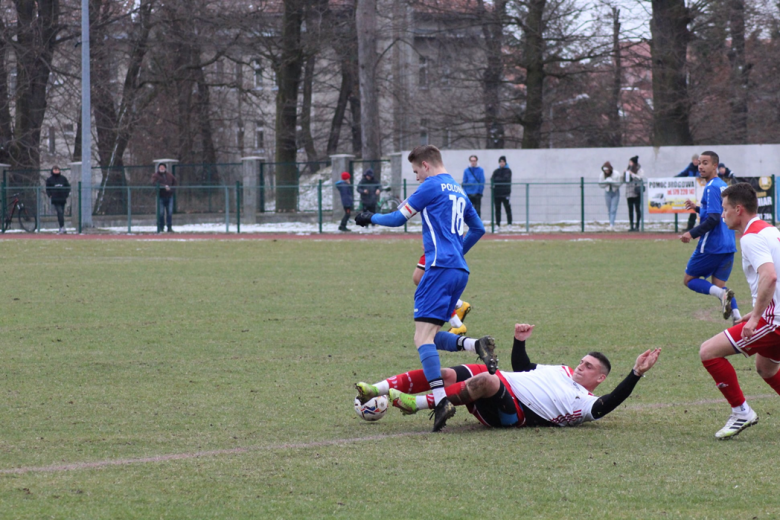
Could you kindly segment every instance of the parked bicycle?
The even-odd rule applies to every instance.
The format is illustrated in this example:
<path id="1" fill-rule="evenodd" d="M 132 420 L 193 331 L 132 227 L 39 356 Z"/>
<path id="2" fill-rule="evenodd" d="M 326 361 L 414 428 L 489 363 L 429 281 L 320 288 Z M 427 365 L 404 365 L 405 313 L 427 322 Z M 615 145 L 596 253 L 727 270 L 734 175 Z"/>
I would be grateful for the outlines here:
<path id="1" fill-rule="evenodd" d="M 34 213 L 30 212 L 20 199 L 20 194 L 17 193 L 11 196 L 11 201 L 9 202 L 7 215 L 4 215 L 2 221 L 2 230 L 3 232 L 9 229 L 13 221 L 14 215 L 16 213 L 20 227 L 25 231 L 32 232 L 36 230 L 36 217 Z"/>
<path id="2" fill-rule="evenodd" d="M 391 213 L 397 210 L 403 201 L 400 197 L 393 195 L 391 186 L 386 186 L 381 188 L 382 192 L 378 205 L 379 213 L 384 214 Z"/>

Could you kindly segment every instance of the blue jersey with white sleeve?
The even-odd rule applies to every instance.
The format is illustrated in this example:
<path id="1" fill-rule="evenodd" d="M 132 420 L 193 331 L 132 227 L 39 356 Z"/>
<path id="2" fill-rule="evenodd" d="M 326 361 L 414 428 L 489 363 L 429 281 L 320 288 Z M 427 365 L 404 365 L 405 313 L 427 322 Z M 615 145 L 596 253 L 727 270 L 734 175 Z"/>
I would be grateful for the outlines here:
<path id="1" fill-rule="evenodd" d="M 393 226 L 401 225 L 420 212 L 423 224 L 423 243 L 426 260 L 426 269 L 433 267 L 461 269 L 470 272 L 464 256 L 485 232 L 484 226 L 461 186 L 446 172 L 426 178 L 418 188 L 401 206 L 398 211 L 388 215 L 374 215 L 371 220 L 375 224 Z M 465 238 L 463 237 L 464 223 L 470 228 Z"/>
<path id="2" fill-rule="evenodd" d="M 714 214 L 718 215 L 719 223 L 717 226 L 700 237 L 699 244 L 697 244 L 697 250 L 701 253 L 709 253 L 713 254 L 728 253 L 736 253 L 736 248 L 734 231 L 728 229 L 727 225 L 720 216 L 723 211 L 721 192 L 728 186 L 723 180 L 717 176 L 708 182 L 704 189 L 699 212 L 701 222 L 705 222 L 709 215 Z"/>

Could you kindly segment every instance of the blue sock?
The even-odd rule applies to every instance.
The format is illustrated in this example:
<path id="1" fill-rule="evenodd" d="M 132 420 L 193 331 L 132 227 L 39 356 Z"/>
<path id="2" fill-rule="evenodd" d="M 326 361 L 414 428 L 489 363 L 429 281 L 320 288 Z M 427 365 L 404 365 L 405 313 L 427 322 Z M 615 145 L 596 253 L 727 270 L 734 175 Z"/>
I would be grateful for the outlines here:
<path id="1" fill-rule="evenodd" d="M 738 310 L 738 307 L 736 297 L 733 297 L 731 300 L 731 305 L 733 310 Z"/>
<path id="2" fill-rule="evenodd" d="M 430 382 L 438 381 L 440 383 L 438 386 L 444 387 L 441 374 L 441 368 L 439 355 L 434 344 L 424 344 L 418 348 L 418 353 L 426 379 Z M 430 386 L 433 390 L 433 385 Z"/>
<path id="3" fill-rule="evenodd" d="M 457 344 L 459 336 L 445 331 L 441 331 L 436 334 L 434 341 L 437 350 L 442 350 L 452 352 L 458 351 L 458 347 Z"/>
<path id="4" fill-rule="evenodd" d="M 688 282 L 687 287 L 695 292 L 707 295 L 710 295 L 710 288 L 714 285 L 704 279 L 700 278 L 696 278 Z"/>

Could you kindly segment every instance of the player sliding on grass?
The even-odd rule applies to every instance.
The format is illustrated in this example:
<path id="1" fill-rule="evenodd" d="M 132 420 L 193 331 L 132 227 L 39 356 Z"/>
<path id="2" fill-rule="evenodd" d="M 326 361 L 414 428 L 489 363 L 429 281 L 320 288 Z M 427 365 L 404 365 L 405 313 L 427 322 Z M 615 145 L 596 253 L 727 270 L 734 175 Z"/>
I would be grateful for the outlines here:
<path id="1" fill-rule="evenodd" d="M 733 409 L 725 426 L 714 435 L 720 439 L 731 438 L 758 422 L 758 416 L 746 401 L 740 387 L 735 370 L 726 357 L 739 353 L 749 356 L 756 355 L 756 371 L 774 391 L 780 394 L 780 330 L 780 319 L 777 315 L 776 306 L 780 299 L 780 286 L 777 281 L 777 267 L 780 263 L 780 233 L 777 228 L 757 218 L 758 202 L 756 191 L 748 183 L 738 183 L 723 191 L 723 217 L 729 228 L 742 232 L 741 245 L 743 269 L 751 290 L 753 309 L 734 326 L 704 342 L 700 349 L 700 359 Z"/>
<path id="2" fill-rule="evenodd" d="M 700 225 L 681 235 L 680 240 L 685 244 L 696 238 L 700 239 L 686 267 L 684 279 L 684 283 L 689 289 L 702 294 L 715 296 L 720 301 L 724 319 L 732 318 L 735 324 L 741 319 L 734 293 L 725 286 L 732 269 L 734 255 L 736 251 L 734 233 L 728 229 L 721 217 L 722 209 L 721 192 L 728 186 L 718 175 L 719 156 L 714 152 L 705 150 L 700 156 L 699 170 L 701 178 L 707 182 L 703 193 L 701 205 L 697 206 L 690 200 L 686 200 L 686 208 L 695 210 L 700 216 Z M 711 277 L 712 282 L 707 281 L 707 277 Z"/>
<path id="3" fill-rule="evenodd" d="M 573 426 L 599 419 L 617 408 L 631 393 L 642 375 L 653 367 L 660 353 L 660 349 L 648 350 L 639 355 L 632 370 L 612 392 L 599 397 L 591 394 L 606 378 L 611 368 L 608 358 L 598 352 L 591 352 L 582 358 L 574 371 L 566 365 L 539 365 L 531 363 L 526 351 L 525 341 L 530 338 L 534 325 L 516 324 L 512 354 L 512 372 L 499 371 L 494 375 L 486 373 L 483 365 L 464 365 L 442 370 L 448 398 L 456 405 L 466 405 L 471 413 L 486 426 L 498 427 L 545 426 Z M 391 377 L 374 385 L 361 382 L 356 384 L 360 400 L 367 400 L 378 395 L 389 395 L 394 405 L 408 415 L 433 406 L 430 395 L 408 395 L 428 390 L 425 378 L 419 369 Z M 483 341 L 466 338 L 458 341 Z"/>
<path id="4" fill-rule="evenodd" d="M 467 329 L 464 323 L 466 317 L 472 309 L 470 304 L 460 299 L 458 299 L 451 317 L 449 318 L 450 328 L 449 332 L 459 335 L 464 335 L 467 333 Z M 425 272 L 425 255 L 423 254 L 420 258 L 413 274 L 413 281 L 416 287 L 418 286 Z"/>
<path id="5" fill-rule="evenodd" d="M 415 331 L 414 339 L 422 365 L 425 378 L 433 392 L 435 406 L 433 431 L 439 431 L 455 413 L 455 408 L 446 397 L 438 353 L 434 344 L 434 337 L 444 323 L 449 320 L 456 304 L 467 284 L 469 272 L 464 256 L 485 232 L 483 224 L 460 185 L 445 170 L 440 152 L 434 145 L 418 146 L 409 154 L 408 159 L 421 185 L 402 205 L 398 211 L 385 215 L 374 214 L 367 211 L 356 214 L 355 223 L 364 227 L 371 224 L 393 227 L 400 227 L 419 212 L 423 222 L 423 243 L 426 260 L 425 274 L 415 292 L 414 309 Z M 485 352 L 484 361 L 489 364 L 496 359 L 493 351 Z M 464 222 L 469 226 L 469 232 L 463 237 Z"/>

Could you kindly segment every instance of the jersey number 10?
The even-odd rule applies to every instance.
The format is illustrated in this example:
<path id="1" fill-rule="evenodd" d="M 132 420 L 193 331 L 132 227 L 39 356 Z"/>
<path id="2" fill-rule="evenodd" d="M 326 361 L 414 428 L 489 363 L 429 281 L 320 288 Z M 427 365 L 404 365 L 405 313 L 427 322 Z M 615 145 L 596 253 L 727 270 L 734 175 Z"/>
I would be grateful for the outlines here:
<path id="1" fill-rule="evenodd" d="M 466 202 L 466 199 L 455 195 L 450 195 L 449 198 L 452 202 L 452 209 L 451 232 L 454 234 L 462 235 L 463 233 L 464 214 Z"/>

